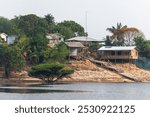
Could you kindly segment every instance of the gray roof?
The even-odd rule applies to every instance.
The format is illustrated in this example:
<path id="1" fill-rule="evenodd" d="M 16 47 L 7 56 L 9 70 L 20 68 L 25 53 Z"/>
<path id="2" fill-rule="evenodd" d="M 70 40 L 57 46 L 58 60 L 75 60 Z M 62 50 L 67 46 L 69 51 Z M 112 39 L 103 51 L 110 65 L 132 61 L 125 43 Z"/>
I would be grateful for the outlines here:
<path id="1" fill-rule="evenodd" d="M 78 42 L 65 42 L 65 43 L 68 47 L 72 47 L 83 48 L 85 47 L 82 43 Z"/>
<path id="2" fill-rule="evenodd" d="M 90 41 L 88 42 L 93 41 L 99 41 L 101 40 L 97 40 L 89 37 L 82 36 L 78 36 L 78 37 L 71 38 L 66 40 L 67 41 Z"/>
<path id="3" fill-rule="evenodd" d="M 105 51 L 110 50 L 115 50 L 118 51 L 116 50 L 121 51 L 119 50 L 124 51 L 131 50 L 137 47 L 135 46 L 104 46 L 98 49 L 99 51 L 103 50 L 107 50 Z"/>

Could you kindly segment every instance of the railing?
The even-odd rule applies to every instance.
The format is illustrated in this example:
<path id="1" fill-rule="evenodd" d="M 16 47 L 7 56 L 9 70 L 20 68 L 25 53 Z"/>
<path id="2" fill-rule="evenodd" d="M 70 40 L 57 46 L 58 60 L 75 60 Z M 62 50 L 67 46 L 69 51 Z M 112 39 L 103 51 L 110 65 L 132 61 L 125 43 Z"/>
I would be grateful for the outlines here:
<path id="1" fill-rule="evenodd" d="M 127 55 L 101 55 L 100 58 L 103 59 L 131 59 L 131 56 Z"/>

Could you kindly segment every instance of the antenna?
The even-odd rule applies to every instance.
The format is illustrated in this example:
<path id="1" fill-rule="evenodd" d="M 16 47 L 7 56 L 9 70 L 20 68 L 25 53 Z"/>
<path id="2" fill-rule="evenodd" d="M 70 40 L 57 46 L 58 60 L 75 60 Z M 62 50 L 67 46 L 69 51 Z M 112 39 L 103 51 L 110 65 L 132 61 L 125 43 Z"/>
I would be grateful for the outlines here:
<path id="1" fill-rule="evenodd" d="M 86 48 L 86 58 L 88 55 L 88 49 L 87 36 L 88 36 L 87 33 L 87 10 L 85 13 L 85 26 L 86 36 L 85 34 L 86 42 L 85 44 Z"/>
<path id="2" fill-rule="evenodd" d="M 86 47 L 87 45 L 87 10 L 85 13 L 85 26 L 86 36 L 85 34 L 86 38 Z"/>

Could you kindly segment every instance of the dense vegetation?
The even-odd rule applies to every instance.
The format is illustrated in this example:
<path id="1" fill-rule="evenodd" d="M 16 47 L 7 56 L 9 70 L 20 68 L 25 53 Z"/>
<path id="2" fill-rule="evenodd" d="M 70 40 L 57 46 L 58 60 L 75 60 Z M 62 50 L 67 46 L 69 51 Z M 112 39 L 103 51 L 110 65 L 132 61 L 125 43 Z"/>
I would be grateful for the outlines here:
<path id="1" fill-rule="evenodd" d="M 12 70 L 20 70 L 25 64 L 25 62 L 24 58 L 21 53 L 18 47 L 14 46 L 6 46 L 0 45 L 0 64 L 3 68 L 4 66 L 5 76 L 7 78 L 9 77 Z"/>
<path id="2" fill-rule="evenodd" d="M 83 36 L 87 35 L 85 32 L 83 27 L 79 24 L 73 21 L 64 21 L 59 23 L 55 22 L 55 18 L 50 14 L 43 16 L 45 17 L 40 17 L 32 14 L 21 16 L 17 16 L 14 18 L 9 20 L 9 19 L 0 16 L 0 33 L 5 33 L 9 35 L 17 35 L 18 37 L 13 45 L 7 45 L 4 40 L 0 38 L 0 67 L 4 68 L 6 78 L 10 78 L 11 71 L 20 70 L 25 66 L 33 66 L 29 74 L 32 76 L 40 77 L 43 76 L 49 80 L 53 80 L 55 78 L 60 78 L 65 75 L 72 73 L 74 71 L 63 69 L 65 68 L 63 64 L 67 63 L 67 58 L 69 54 L 68 48 L 66 46 L 63 42 L 53 47 L 48 47 L 47 45 L 49 41 L 46 37 L 46 34 L 51 33 L 57 33 L 61 35 L 65 40 L 72 37 L 79 36 Z M 121 23 L 117 23 L 117 27 L 112 26 L 112 27 L 106 29 L 113 35 L 107 35 L 105 41 L 105 46 L 127 46 L 136 45 L 139 52 L 140 57 L 145 57 L 146 59 L 150 59 L 150 41 L 146 40 L 142 32 L 138 29 L 134 27 L 123 26 Z M 92 43 L 89 49 L 93 53 L 97 51 L 97 50 L 101 45 L 97 43 Z M 52 71 L 55 70 L 55 74 L 54 71 Z"/>
<path id="3" fill-rule="evenodd" d="M 55 21 L 54 17 L 50 14 L 43 16 L 45 17 L 40 17 L 36 15 L 32 14 L 21 16 L 17 16 L 14 18 L 9 20 L 9 19 L 2 17 L 0 17 L 0 33 L 5 33 L 8 35 L 17 35 L 18 37 L 13 45 L 7 45 L 1 38 L 0 41 L 0 67 L 4 68 L 5 72 L 5 77 L 9 77 L 12 70 L 21 70 L 25 65 L 29 65 L 29 66 L 41 64 L 46 63 L 66 63 L 69 52 L 66 46 L 63 42 L 53 47 L 48 47 L 47 45 L 49 41 L 46 37 L 46 34 L 51 33 L 57 33 L 61 35 L 65 39 L 66 39 L 77 36 L 81 36 L 85 35 L 84 28 L 79 24 L 73 21 L 64 21 L 59 23 L 55 22 Z"/>

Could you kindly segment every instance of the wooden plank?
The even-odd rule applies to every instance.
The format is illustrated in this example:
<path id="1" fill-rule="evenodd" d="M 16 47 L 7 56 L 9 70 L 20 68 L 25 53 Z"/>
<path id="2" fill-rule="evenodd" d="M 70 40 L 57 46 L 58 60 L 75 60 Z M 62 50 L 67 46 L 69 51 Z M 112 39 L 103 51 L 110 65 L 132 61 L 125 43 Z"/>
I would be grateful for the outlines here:
<path id="1" fill-rule="evenodd" d="M 142 81 L 138 79 L 130 74 L 126 73 L 121 73 L 119 74 L 129 79 L 130 80 L 137 81 L 135 82 L 140 82 Z"/>
<path id="2" fill-rule="evenodd" d="M 120 75 L 130 80 L 137 82 L 141 82 L 141 80 L 140 80 L 128 73 L 125 73 L 123 70 L 116 67 L 110 65 L 112 64 L 101 61 L 95 60 L 90 59 L 91 62 L 98 64 L 105 68 L 109 70 L 114 71 Z"/>

